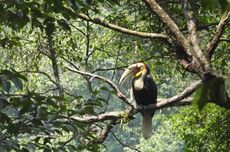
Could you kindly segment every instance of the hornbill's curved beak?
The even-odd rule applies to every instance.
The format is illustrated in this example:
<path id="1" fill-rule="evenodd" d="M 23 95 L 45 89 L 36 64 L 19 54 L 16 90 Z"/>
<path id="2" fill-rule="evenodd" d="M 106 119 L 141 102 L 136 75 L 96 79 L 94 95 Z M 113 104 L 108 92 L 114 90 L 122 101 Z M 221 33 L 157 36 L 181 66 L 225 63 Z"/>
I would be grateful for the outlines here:
<path id="1" fill-rule="evenodd" d="M 119 84 L 123 83 L 125 81 L 131 76 L 135 75 L 139 70 L 138 66 L 136 65 L 138 64 L 133 64 L 129 66 L 122 75 L 119 81 Z"/>

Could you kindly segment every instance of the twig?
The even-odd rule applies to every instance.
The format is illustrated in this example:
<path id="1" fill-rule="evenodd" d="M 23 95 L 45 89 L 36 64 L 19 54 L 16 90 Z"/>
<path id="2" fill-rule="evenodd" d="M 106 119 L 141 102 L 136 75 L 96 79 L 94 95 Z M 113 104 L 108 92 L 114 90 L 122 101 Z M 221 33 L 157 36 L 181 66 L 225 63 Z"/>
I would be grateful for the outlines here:
<path id="1" fill-rule="evenodd" d="M 36 73 L 44 75 L 53 83 L 56 85 L 56 82 L 52 79 L 50 75 L 43 71 L 38 71 L 40 70 L 36 71 L 24 70 L 26 71 L 19 71 L 19 73 Z"/>
<path id="2" fill-rule="evenodd" d="M 131 146 L 124 143 L 120 140 L 118 138 L 113 131 L 110 131 L 116 140 L 117 141 L 122 145 L 122 146 L 127 147 L 138 152 L 142 152 L 136 148 L 131 147 Z"/>
<path id="3" fill-rule="evenodd" d="M 101 68 L 96 69 L 91 73 L 94 73 L 98 71 L 105 71 L 118 70 L 123 69 L 128 67 L 126 66 L 120 66 L 122 67 L 118 67 L 104 68 L 105 69 Z"/>

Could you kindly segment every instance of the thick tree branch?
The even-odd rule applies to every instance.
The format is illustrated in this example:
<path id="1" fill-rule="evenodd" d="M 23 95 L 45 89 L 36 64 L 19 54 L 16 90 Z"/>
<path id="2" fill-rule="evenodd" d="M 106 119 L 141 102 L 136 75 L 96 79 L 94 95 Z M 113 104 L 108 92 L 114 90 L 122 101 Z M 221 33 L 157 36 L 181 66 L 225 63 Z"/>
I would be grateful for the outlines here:
<path id="1" fill-rule="evenodd" d="M 168 106 L 173 105 L 171 104 L 175 104 L 179 101 L 180 101 L 184 102 L 182 100 L 188 97 L 203 84 L 203 81 L 202 80 L 198 80 L 198 81 L 192 83 L 180 93 L 179 93 L 176 95 L 170 98 L 166 99 L 163 100 L 158 102 L 156 105 L 156 109 L 162 108 Z"/>
<path id="2" fill-rule="evenodd" d="M 183 47 L 187 54 L 191 56 L 198 66 L 195 67 L 202 67 L 201 71 L 197 71 L 197 72 L 201 77 L 206 72 L 204 71 L 209 71 L 209 64 L 206 63 L 208 63 L 207 60 L 201 51 L 202 50 L 196 50 L 190 45 L 188 41 L 180 30 L 178 26 L 176 24 L 165 11 L 161 7 L 155 0 L 144 0 L 149 6 L 153 12 L 154 12 L 158 15 L 162 22 L 166 24 L 166 25 L 169 29 L 174 35 L 179 44 Z"/>
<path id="3" fill-rule="evenodd" d="M 223 32 L 224 28 L 224 26 L 225 26 L 230 15 L 230 10 L 229 12 L 225 12 L 222 16 L 220 21 L 217 27 L 213 37 L 211 41 L 207 46 L 207 48 L 205 52 L 206 52 L 206 56 L 211 60 L 213 54 L 219 42 Z"/>
<path id="4" fill-rule="evenodd" d="M 208 66 L 206 67 L 205 68 L 205 69 L 209 69 L 209 64 L 206 58 L 205 57 L 204 53 L 202 52 L 198 43 L 197 33 L 196 29 L 196 25 L 193 17 L 193 13 L 190 7 L 191 7 L 188 1 L 189 0 L 181 0 L 181 1 L 183 8 L 184 14 L 187 22 L 187 26 L 189 31 L 189 37 L 190 43 L 192 46 L 192 47 L 196 53 L 199 58 L 201 63 L 205 66 Z"/>
<path id="5" fill-rule="evenodd" d="M 78 15 L 79 19 L 80 18 L 87 21 L 92 22 L 96 24 L 101 25 L 110 29 L 126 34 L 142 37 L 147 38 L 152 38 L 168 40 L 170 38 L 165 35 L 156 33 L 154 33 L 140 32 L 132 30 L 122 27 L 112 24 L 98 18 L 92 18 L 84 14 L 80 13 Z"/>
<path id="6" fill-rule="evenodd" d="M 144 0 L 150 7 L 152 11 L 156 13 L 158 15 L 162 22 L 166 24 L 166 25 L 175 36 L 180 45 L 184 47 L 182 48 L 185 48 L 185 52 L 186 50 L 189 55 L 191 55 L 194 53 L 191 53 L 191 49 L 189 45 L 189 44 L 184 36 L 177 25 L 176 24 L 170 17 L 161 7 L 155 0 Z"/>
<path id="7" fill-rule="evenodd" d="M 145 108 L 150 109 L 160 109 L 166 107 L 168 107 L 174 105 L 178 105 L 183 104 L 181 105 L 185 104 L 186 105 L 191 102 L 191 98 L 186 99 L 185 98 L 189 97 L 192 93 L 198 89 L 203 83 L 203 81 L 201 80 L 194 82 L 186 88 L 180 93 L 179 93 L 176 95 L 172 97 L 165 99 L 163 99 L 157 102 L 157 103 L 147 107 L 138 107 L 138 111 L 142 110 L 142 108 L 147 109 Z M 183 100 L 184 98 L 185 100 Z"/>

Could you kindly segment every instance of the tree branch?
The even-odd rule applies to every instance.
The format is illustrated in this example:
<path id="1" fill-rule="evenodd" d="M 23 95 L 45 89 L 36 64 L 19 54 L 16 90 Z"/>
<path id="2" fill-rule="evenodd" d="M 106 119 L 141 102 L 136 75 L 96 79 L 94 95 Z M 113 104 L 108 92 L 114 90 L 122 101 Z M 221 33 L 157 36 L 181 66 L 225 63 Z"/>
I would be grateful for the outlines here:
<path id="1" fill-rule="evenodd" d="M 209 44 L 208 43 L 207 48 L 205 52 L 207 57 L 211 60 L 213 54 L 219 42 L 223 32 L 224 28 L 224 26 L 225 26 L 230 15 L 230 10 L 229 12 L 225 12 L 222 16 L 220 21 L 216 29 L 216 33 L 215 31 L 213 38 Z"/>
<path id="2" fill-rule="evenodd" d="M 125 111 L 115 111 L 113 112 L 108 112 L 104 113 L 94 116 L 95 115 L 91 116 L 81 116 L 83 117 L 77 116 L 73 116 L 69 117 L 65 116 L 60 116 L 60 118 L 74 121 L 78 122 L 87 123 L 87 124 L 97 122 L 101 122 L 107 120 L 115 120 L 123 118 L 125 118 L 126 114 L 125 115 Z"/>
<path id="3" fill-rule="evenodd" d="M 104 68 L 100 68 L 96 69 L 91 73 L 94 73 L 98 71 L 107 71 L 116 70 L 120 70 L 128 67 L 126 66 L 120 66 L 122 67 L 118 67 Z"/>
<path id="4" fill-rule="evenodd" d="M 119 89 L 117 85 L 116 85 L 111 81 L 108 79 L 107 79 L 104 77 L 94 74 L 78 70 L 70 68 L 71 67 L 67 67 L 67 69 L 73 72 L 83 75 L 90 76 L 92 80 L 92 78 L 94 78 L 104 81 L 111 86 L 116 93 L 119 98 L 127 104 L 133 108 L 134 108 L 134 104 L 127 98 L 125 96 Z"/>
<path id="5" fill-rule="evenodd" d="M 230 39 L 225 38 L 221 38 L 219 41 L 230 43 Z"/>
<path id="6" fill-rule="evenodd" d="M 190 46 L 189 45 L 189 44 L 184 36 L 177 25 L 176 24 L 170 17 L 161 7 L 155 0 L 144 0 L 146 4 L 147 3 L 150 6 L 151 10 L 157 14 L 163 23 L 167 24 L 166 25 L 175 36 L 180 45 L 183 46 L 184 50 L 190 55 L 192 55 Z"/>
<path id="7" fill-rule="evenodd" d="M 50 75 L 43 71 L 41 71 L 37 70 L 37 71 L 26 70 L 24 71 L 19 71 L 19 73 L 36 73 L 41 74 L 47 77 L 50 81 L 56 85 L 57 85 L 55 81 L 52 79 Z"/>
<path id="8" fill-rule="evenodd" d="M 135 151 L 140 152 L 142 152 L 136 148 L 134 148 L 129 145 L 124 143 L 120 140 L 118 138 L 113 131 L 110 131 L 116 140 L 116 141 L 120 142 L 118 143 L 125 147 L 127 147 Z"/>
<path id="9" fill-rule="evenodd" d="M 188 55 L 192 56 L 194 63 L 198 64 L 198 66 L 194 67 L 194 71 L 195 69 L 200 76 L 201 76 L 205 73 L 203 69 L 205 69 L 205 71 L 209 71 L 209 65 L 205 57 L 201 51 L 201 50 L 197 52 L 198 51 L 195 51 L 193 47 L 192 48 L 188 41 L 180 30 L 178 26 L 176 24 L 165 11 L 161 7 L 155 0 L 144 0 L 149 6 L 153 12 L 155 12 L 161 20 L 162 22 L 166 24 L 166 25 L 169 29 L 174 35 L 179 44 L 185 49 L 183 49 Z M 203 68 L 200 70 L 196 70 L 197 67 L 201 67 Z"/>
<path id="10" fill-rule="evenodd" d="M 152 38 L 168 40 L 170 38 L 165 35 L 156 33 L 154 33 L 140 32 L 132 30 L 125 28 L 109 23 L 98 18 L 92 18 L 82 13 L 79 13 L 78 16 L 80 18 L 87 21 L 92 22 L 94 23 L 108 28 L 122 33 L 145 38 Z"/>
<path id="11" fill-rule="evenodd" d="M 204 53 L 202 52 L 198 43 L 197 35 L 196 32 L 197 32 L 196 29 L 196 25 L 193 17 L 193 13 L 190 7 L 188 0 L 181 0 L 181 1 L 183 8 L 184 14 L 187 22 L 187 26 L 189 31 L 189 37 L 190 43 L 192 46 L 192 47 L 196 53 L 198 57 L 199 60 L 200 58 L 200 61 L 199 62 L 203 64 L 204 66 L 208 66 L 206 67 L 205 68 L 205 69 L 209 69 L 209 64 L 206 58 L 205 57 Z"/>
<path id="12" fill-rule="evenodd" d="M 150 109 L 161 109 L 165 107 L 168 107 L 174 105 L 178 105 L 183 104 L 183 102 L 187 104 L 189 102 L 191 102 L 191 98 L 189 99 L 185 99 L 186 98 L 188 97 L 195 91 L 203 84 L 203 81 L 202 80 L 198 80 L 198 81 L 192 83 L 180 93 L 179 93 L 176 95 L 172 97 L 165 99 L 163 99 L 159 101 L 155 104 L 150 105 L 146 107 L 145 106 L 141 108 L 141 107 L 138 107 L 137 110 L 140 111 L 142 110 L 142 108 L 147 109 L 145 108 Z M 184 98 L 185 100 L 184 102 L 183 100 Z"/>
<path id="13" fill-rule="evenodd" d="M 109 134 L 109 133 L 112 129 L 116 123 L 115 124 L 115 120 L 112 121 L 108 124 L 107 124 L 105 128 L 99 127 L 101 128 L 102 128 L 102 129 L 100 133 L 98 138 L 97 139 L 92 141 L 91 143 L 94 144 L 99 144 L 103 143 L 105 139 L 106 139 Z"/>

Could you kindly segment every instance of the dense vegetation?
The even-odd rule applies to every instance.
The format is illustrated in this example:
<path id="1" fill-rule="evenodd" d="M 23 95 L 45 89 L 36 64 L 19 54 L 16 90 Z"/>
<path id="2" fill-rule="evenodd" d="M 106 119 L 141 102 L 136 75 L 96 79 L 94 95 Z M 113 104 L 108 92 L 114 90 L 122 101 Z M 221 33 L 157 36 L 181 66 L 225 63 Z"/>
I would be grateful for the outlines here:
<path id="1" fill-rule="evenodd" d="M 208 0 L 180 0 L 163 0 L 159 1 L 151 0 L 106 0 L 93 1 L 89 0 L 0 0 L 0 46 L 0 92 L 0 151 L 6 152 L 11 151 L 148 151 L 227 151 L 230 147 L 230 80 L 229 76 L 230 70 L 230 38 L 229 1 Z M 141 138 L 140 115 L 129 97 L 130 82 L 118 86 L 118 81 L 124 69 L 129 65 L 140 61 L 146 63 L 150 66 L 152 75 L 158 86 L 158 104 L 152 106 L 156 112 L 153 119 L 153 135 L 148 141 Z"/>

